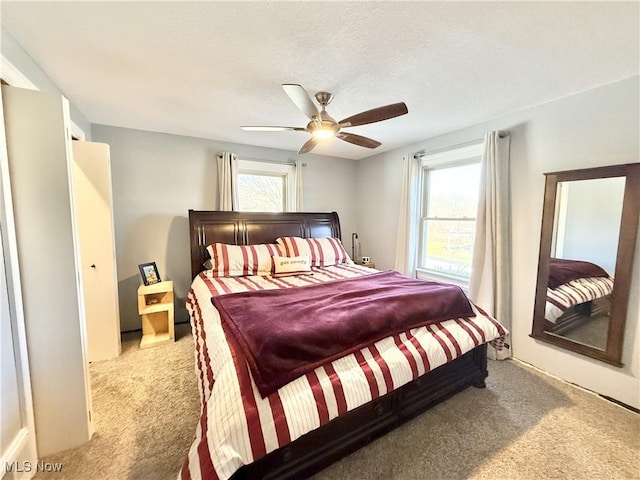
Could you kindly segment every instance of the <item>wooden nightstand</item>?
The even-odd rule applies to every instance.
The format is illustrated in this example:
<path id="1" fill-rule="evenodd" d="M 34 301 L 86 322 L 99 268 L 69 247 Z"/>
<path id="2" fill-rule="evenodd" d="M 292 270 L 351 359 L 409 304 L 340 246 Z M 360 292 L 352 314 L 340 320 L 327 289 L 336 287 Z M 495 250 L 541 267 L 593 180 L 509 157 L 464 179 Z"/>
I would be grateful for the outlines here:
<path id="1" fill-rule="evenodd" d="M 364 266 L 370 268 L 375 268 L 375 264 L 370 262 L 366 263 L 364 263 L 356 262 L 357 266 L 358 265 Z"/>
<path id="2" fill-rule="evenodd" d="M 164 281 L 158 283 L 146 286 L 141 284 L 138 289 L 138 310 L 141 317 L 142 329 L 143 335 L 140 344 L 141 349 L 147 348 L 175 341 L 174 322 L 174 306 L 173 281 Z"/>

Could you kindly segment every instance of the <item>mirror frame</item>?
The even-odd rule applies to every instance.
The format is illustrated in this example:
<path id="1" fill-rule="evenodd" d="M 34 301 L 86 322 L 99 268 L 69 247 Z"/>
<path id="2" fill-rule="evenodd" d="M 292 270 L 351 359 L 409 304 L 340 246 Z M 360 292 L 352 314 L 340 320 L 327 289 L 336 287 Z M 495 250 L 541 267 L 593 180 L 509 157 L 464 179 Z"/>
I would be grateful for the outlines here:
<path id="1" fill-rule="evenodd" d="M 622 352 L 630 289 L 636 240 L 638 229 L 640 206 L 640 163 L 627 164 L 558 172 L 544 173 L 546 177 L 543 210 L 533 325 L 531 337 L 622 368 Z M 611 295 L 611 307 L 606 346 L 605 350 L 577 342 L 561 336 L 545 331 L 545 308 L 547 287 L 558 183 L 562 182 L 603 178 L 625 177 L 625 184 L 614 278 L 614 286 Z"/>

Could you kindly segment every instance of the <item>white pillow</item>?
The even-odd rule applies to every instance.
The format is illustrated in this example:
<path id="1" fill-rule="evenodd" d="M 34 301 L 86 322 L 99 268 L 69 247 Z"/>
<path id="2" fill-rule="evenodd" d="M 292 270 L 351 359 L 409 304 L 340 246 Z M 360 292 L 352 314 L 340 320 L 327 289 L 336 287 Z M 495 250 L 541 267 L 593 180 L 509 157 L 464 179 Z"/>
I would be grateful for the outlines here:
<path id="1" fill-rule="evenodd" d="M 277 277 L 299 275 L 312 274 L 311 269 L 311 260 L 309 256 L 284 257 L 282 256 L 273 256 L 273 260 L 275 269 L 273 276 Z"/>

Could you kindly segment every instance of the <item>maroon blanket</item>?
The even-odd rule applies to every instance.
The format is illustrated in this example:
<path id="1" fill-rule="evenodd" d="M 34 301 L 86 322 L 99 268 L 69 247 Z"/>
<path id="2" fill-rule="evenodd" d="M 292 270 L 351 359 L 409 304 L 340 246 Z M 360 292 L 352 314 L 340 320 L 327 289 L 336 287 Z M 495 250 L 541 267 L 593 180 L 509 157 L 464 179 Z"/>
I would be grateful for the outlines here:
<path id="1" fill-rule="evenodd" d="M 580 278 L 599 277 L 608 277 L 607 272 L 597 265 L 589 262 L 563 259 L 550 258 L 548 287 L 554 289 L 561 285 L 573 280 Z"/>
<path id="2" fill-rule="evenodd" d="M 238 293 L 213 297 L 213 304 L 219 311 L 226 331 L 233 335 L 246 357 L 258 389 L 264 397 L 298 377 L 326 363 L 358 350 L 381 339 L 416 327 L 449 319 L 475 316 L 466 296 L 458 286 L 412 279 L 393 270 L 360 277 L 288 289 L 266 290 Z"/>

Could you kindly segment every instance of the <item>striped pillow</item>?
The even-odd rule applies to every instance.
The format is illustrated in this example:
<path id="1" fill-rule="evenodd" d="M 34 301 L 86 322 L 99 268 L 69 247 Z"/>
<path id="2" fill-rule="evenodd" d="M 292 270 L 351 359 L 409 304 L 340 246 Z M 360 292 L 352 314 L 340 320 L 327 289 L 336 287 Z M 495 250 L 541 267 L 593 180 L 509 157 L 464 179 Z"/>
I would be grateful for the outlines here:
<path id="1" fill-rule="evenodd" d="M 207 246 L 207 250 L 211 258 L 212 266 L 211 271 L 213 277 L 230 277 L 256 275 L 265 276 L 272 274 L 274 266 L 272 256 L 282 254 L 277 244 L 234 245 L 219 243 L 215 243 Z"/>
<path id="2" fill-rule="evenodd" d="M 311 259 L 311 266 L 329 266 L 342 263 L 353 263 L 344 248 L 340 240 L 336 238 L 312 238 L 290 237 L 279 237 L 276 241 L 284 255 L 292 257 L 308 255 Z"/>

